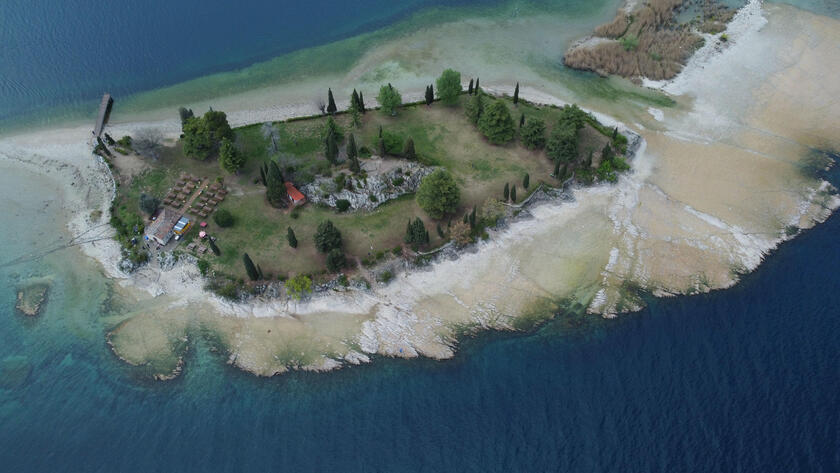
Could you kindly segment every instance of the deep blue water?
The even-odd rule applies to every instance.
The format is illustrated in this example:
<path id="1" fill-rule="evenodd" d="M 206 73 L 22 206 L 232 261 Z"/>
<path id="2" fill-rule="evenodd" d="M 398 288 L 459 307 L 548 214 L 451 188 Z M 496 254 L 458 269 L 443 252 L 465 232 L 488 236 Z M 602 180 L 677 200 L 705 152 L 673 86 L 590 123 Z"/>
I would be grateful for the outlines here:
<path id="1" fill-rule="evenodd" d="M 322 44 L 385 25 L 421 8 L 435 5 L 490 4 L 496 0 L 364 0 L 351 2 L 340 0 L 247 0 L 236 2 L 225 0 L 60 0 L 3 0 L 0 5 L 0 121 L 56 107 L 93 106 L 105 90 L 119 97 L 172 84 L 204 75 L 247 65 L 308 46 Z"/>
<path id="2" fill-rule="evenodd" d="M 706 295 L 653 301 L 647 310 L 608 321 L 593 317 L 562 317 L 529 335 L 488 334 L 466 341 L 454 361 L 376 359 L 373 364 L 328 374 L 295 374 L 262 380 L 228 367 L 199 341 L 182 378 L 170 383 L 146 383 L 111 355 L 104 342 L 100 306 L 104 285 L 81 267 L 65 268 L 45 314 L 34 323 L 8 311 L 14 295 L 4 287 L 0 307 L 0 359 L 6 365 L 22 359 L 32 370 L 17 386 L 6 377 L 0 390 L 0 464 L 3 471 L 571 471 L 840 472 L 840 274 L 840 218 L 835 217 L 784 246 L 738 287 Z"/>

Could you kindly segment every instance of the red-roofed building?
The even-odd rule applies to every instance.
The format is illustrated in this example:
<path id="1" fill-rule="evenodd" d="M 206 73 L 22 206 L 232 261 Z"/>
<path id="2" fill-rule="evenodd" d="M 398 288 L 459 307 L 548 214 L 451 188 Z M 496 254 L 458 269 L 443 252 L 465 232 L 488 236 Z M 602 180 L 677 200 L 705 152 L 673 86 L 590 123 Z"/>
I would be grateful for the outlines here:
<path id="1" fill-rule="evenodd" d="M 294 207 L 304 204 L 306 200 L 305 196 L 297 189 L 294 187 L 293 183 L 289 182 L 285 182 L 285 186 L 287 191 L 287 194 Z"/>

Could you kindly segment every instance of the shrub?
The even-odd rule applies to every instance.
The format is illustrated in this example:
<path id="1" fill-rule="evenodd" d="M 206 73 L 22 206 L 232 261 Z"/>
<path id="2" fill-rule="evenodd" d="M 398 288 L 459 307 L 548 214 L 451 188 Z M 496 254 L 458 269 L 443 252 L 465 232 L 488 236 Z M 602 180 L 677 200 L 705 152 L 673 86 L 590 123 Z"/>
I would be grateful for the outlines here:
<path id="1" fill-rule="evenodd" d="M 417 202 L 430 216 L 437 219 L 441 218 L 445 215 L 455 211 L 460 200 L 460 192 L 457 184 L 451 174 L 442 169 L 438 169 L 430 174 L 423 178 L 417 193 Z"/>
<path id="2" fill-rule="evenodd" d="M 447 105 L 453 105 L 457 103 L 458 98 L 462 91 L 461 82 L 461 73 L 447 68 L 436 81 L 437 93 L 439 98 Z"/>
<path id="3" fill-rule="evenodd" d="M 158 199 L 153 196 L 143 193 L 141 193 L 139 201 L 139 205 L 141 210 L 150 215 L 154 213 L 157 209 L 160 203 L 159 199 Z"/>
<path id="4" fill-rule="evenodd" d="M 233 226 L 235 222 L 235 218 L 228 210 L 224 209 L 218 209 L 214 214 L 213 218 L 215 223 L 220 227 L 225 228 Z"/>
<path id="5" fill-rule="evenodd" d="M 405 180 L 404 179 L 402 176 L 399 176 L 392 179 L 391 184 L 394 186 L 399 186 L 403 184 Z"/>
<path id="6" fill-rule="evenodd" d="M 126 135 L 119 139 L 116 143 L 122 147 L 127 148 L 131 148 L 132 143 L 132 139 L 130 136 Z"/>
<path id="7" fill-rule="evenodd" d="M 341 249 L 335 248 L 328 253 L 326 261 L 327 268 L 329 271 L 334 273 L 340 271 L 344 267 L 346 263 L 346 259 L 344 254 Z"/>
<path id="8" fill-rule="evenodd" d="M 384 144 L 385 152 L 391 155 L 398 156 L 402 154 L 404 150 L 404 144 L 405 140 L 403 136 L 399 134 L 388 131 L 383 131 L 382 138 Z"/>
<path id="9" fill-rule="evenodd" d="M 498 145 L 506 143 L 512 139 L 514 135 L 514 123 L 507 107 L 503 101 L 497 100 L 487 107 L 481 115 L 478 121 L 478 128 L 488 139 L 492 143 Z"/>
<path id="10" fill-rule="evenodd" d="M 208 273 L 210 268 L 210 263 L 205 260 L 201 259 L 197 261 L 197 266 L 201 275 L 205 277 Z"/>
<path id="11" fill-rule="evenodd" d="M 542 149 L 546 143 L 546 127 L 543 120 L 532 118 L 525 123 L 520 132 L 521 141 L 526 148 L 531 149 Z"/>
<path id="12" fill-rule="evenodd" d="M 379 274 L 377 278 L 379 282 L 383 283 L 387 283 L 392 280 L 394 276 L 392 272 L 390 270 L 386 270 Z"/>
<path id="13" fill-rule="evenodd" d="M 312 281 L 307 275 L 298 275 L 286 281 L 286 288 L 290 296 L 298 300 L 301 299 L 311 292 Z"/>
<path id="14" fill-rule="evenodd" d="M 377 99 L 381 106 L 382 111 L 392 116 L 396 115 L 396 109 L 402 105 L 402 99 L 397 89 L 390 84 L 381 86 Z"/>
<path id="15" fill-rule="evenodd" d="M 315 245 L 319 252 L 326 253 L 333 249 L 340 248 L 342 243 L 342 239 L 340 231 L 335 227 L 331 221 L 327 220 L 321 222 L 318 226 L 314 239 Z"/>
<path id="16" fill-rule="evenodd" d="M 350 201 L 346 199 L 338 199 L 336 202 L 336 207 L 339 212 L 343 212 L 347 211 L 350 207 Z"/>
<path id="17" fill-rule="evenodd" d="M 557 162 L 562 162 L 567 163 L 572 161 L 576 158 L 577 152 L 577 131 L 572 124 L 565 122 L 558 122 L 553 131 L 547 143 L 546 148 L 548 156 Z"/>

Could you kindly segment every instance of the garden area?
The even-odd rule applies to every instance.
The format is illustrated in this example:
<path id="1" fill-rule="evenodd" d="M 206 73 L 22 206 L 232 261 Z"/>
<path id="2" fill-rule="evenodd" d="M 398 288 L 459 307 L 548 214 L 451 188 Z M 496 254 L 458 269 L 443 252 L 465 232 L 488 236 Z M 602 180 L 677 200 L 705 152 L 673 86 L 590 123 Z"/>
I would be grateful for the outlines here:
<path id="1" fill-rule="evenodd" d="M 315 277 L 343 272 L 349 274 L 392 256 L 428 251 L 455 239 L 460 243 L 482 237 L 486 209 L 521 202 L 541 184 L 556 187 L 571 177 L 583 183 L 616 179 L 614 174 L 628 168 L 622 157 L 627 139 L 575 107 L 538 106 L 518 99 L 518 85 L 512 96 L 496 97 L 482 93 L 477 84 L 462 92 L 459 73 L 449 70 L 427 92 L 427 101 L 402 105 L 397 89 L 389 84 L 379 91 L 380 110 L 366 109 L 362 98 L 354 91 L 349 112 L 336 111 L 331 90 L 323 115 L 230 129 L 222 112 L 211 112 L 196 118 L 190 110 L 181 109 L 184 134 L 175 146 L 162 149 L 158 158 L 120 187 L 114 206 L 122 221 L 143 214 L 152 205 L 141 201 L 159 202 L 184 172 L 224 185 L 229 194 L 203 230 L 215 239 L 215 251 L 202 256 L 201 271 L 240 285 L 246 281 L 284 279 L 301 274 Z M 339 192 L 374 202 L 369 210 L 357 209 L 335 198 Z M 367 190 L 375 177 L 390 189 L 403 185 L 386 200 Z M 308 203 L 297 205 L 284 185 L 306 190 Z M 403 186 L 419 170 L 424 171 L 416 189 Z M 372 175 L 373 163 L 391 170 L 387 177 Z M 324 231 L 325 222 L 331 222 L 332 233 Z"/>

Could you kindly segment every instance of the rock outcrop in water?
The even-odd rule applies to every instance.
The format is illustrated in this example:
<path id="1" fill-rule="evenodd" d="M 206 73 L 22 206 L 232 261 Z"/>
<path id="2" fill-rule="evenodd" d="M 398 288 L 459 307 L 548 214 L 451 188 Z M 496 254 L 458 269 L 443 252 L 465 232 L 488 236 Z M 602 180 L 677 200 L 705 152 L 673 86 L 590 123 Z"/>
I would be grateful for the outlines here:
<path id="1" fill-rule="evenodd" d="M 17 290 L 17 301 L 15 306 L 18 311 L 27 316 L 32 317 L 38 316 L 43 306 L 47 299 L 48 293 L 51 286 L 49 282 L 42 279 L 31 280 L 20 285 Z"/>

